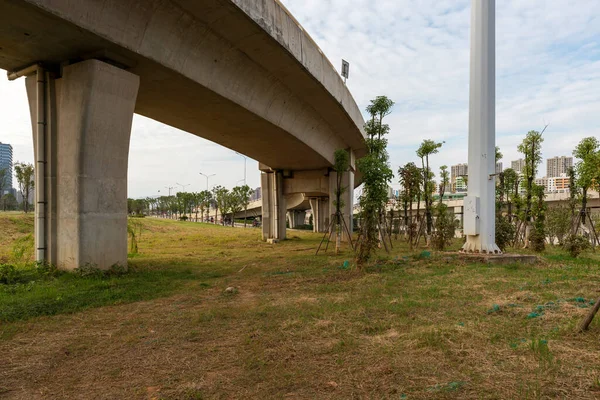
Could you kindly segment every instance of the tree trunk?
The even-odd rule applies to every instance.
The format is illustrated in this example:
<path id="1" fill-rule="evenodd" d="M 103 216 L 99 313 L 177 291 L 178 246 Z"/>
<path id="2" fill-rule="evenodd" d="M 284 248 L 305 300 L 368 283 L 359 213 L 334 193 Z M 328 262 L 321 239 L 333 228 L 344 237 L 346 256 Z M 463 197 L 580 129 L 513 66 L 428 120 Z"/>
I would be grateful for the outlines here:
<path id="1" fill-rule="evenodd" d="M 586 226 L 587 206 L 587 187 L 583 189 L 582 201 L 582 205 L 580 213 L 581 213 L 581 225 Z"/>
<path id="2" fill-rule="evenodd" d="M 593 319 L 595 315 L 596 315 L 600 308 L 600 300 L 599 298 L 590 312 L 582 322 L 579 327 L 579 331 L 583 331 L 587 330 Z"/>

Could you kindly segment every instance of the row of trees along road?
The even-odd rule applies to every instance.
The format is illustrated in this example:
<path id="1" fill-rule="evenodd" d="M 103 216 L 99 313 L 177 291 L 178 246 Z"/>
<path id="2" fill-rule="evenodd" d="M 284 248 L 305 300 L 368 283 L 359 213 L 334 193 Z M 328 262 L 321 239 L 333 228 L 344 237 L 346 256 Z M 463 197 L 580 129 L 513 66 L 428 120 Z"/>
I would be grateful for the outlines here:
<path id="1" fill-rule="evenodd" d="M 529 131 L 518 148 L 525 161 L 525 166 L 521 174 L 510 168 L 498 174 L 496 193 L 496 242 L 503 251 L 507 246 L 530 248 L 536 251 L 542 251 L 547 243 L 556 243 L 572 247 L 572 243 L 598 245 L 597 231 L 594 222 L 588 212 L 587 201 L 590 189 L 599 189 L 600 179 L 600 144 L 595 137 L 583 138 L 572 153 L 579 160 L 569 172 L 570 180 L 570 200 L 568 206 L 559 206 L 549 209 L 545 200 L 544 187 L 534 184 L 542 158 L 542 149 L 544 128 L 541 132 Z M 394 220 L 394 209 L 390 212 L 392 219 L 386 227 L 397 235 L 402 229 L 405 238 L 411 247 L 419 246 L 421 238 L 425 237 L 425 244 L 434 248 L 443 249 L 452 241 L 454 229 L 459 227 L 459 222 L 441 201 L 449 186 L 448 169 L 444 164 L 440 169 L 438 184 L 439 203 L 434 207 L 433 201 L 435 175 L 429 168 L 429 157 L 440 152 L 444 144 L 425 139 L 415 152 L 421 161 L 421 167 L 410 161 L 398 169 L 398 175 L 401 191 L 395 203 L 401 217 Z M 503 156 L 497 146 L 495 157 L 498 162 Z M 422 204 L 425 215 L 423 219 L 418 204 Z"/>
<path id="2" fill-rule="evenodd" d="M 160 215 L 183 220 L 208 221 L 211 216 L 209 215 L 211 207 L 215 210 L 214 219 L 216 223 L 219 211 L 222 216 L 232 215 L 231 222 L 233 226 L 234 215 L 246 210 L 248 206 L 252 192 L 248 185 L 234 187 L 231 191 L 221 186 L 216 186 L 210 191 L 205 190 L 197 193 L 189 192 L 179 192 L 175 195 L 171 196 L 160 196 L 155 198 L 135 199 L 128 199 L 128 213 L 133 216 L 154 215 Z M 222 223 L 225 224 L 224 217 Z"/>
<path id="3" fill-rule="evenodd" d="M 25 213 L 30 212 L 30 205 L 28 200 L 34 188 L 34 169 L 33 164 L 18 162 L 13 164 L 18 185 L 23 198 L 22 204 L 22 208 Z M 0 169 L 0 209 L 5 211 L 8 210 L 16 209 L 17 205 L 17 202 L 12 193 L 2 194 L 9 189 L 8 185 L 9 171 L 7 167 L 3 169 Z"/>

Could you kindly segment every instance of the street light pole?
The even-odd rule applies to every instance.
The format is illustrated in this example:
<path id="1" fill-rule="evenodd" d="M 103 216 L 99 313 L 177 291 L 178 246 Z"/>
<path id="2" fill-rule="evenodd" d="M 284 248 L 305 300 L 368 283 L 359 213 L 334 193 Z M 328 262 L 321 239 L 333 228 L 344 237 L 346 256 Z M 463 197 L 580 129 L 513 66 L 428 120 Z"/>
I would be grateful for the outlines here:
<path id="1" fill-rule="evenodd" d="M 184 184 L 175 183 L 178 185 L 182 187 L 182 192 L 184 192 L 185 188 L 186 187 L 190 185 L 191 184 L 182 185 Z"/>
<path id="2" fill-rule="evenodd" d="M 243 157 L 244 159 L 244 185 L 246 185 L 247 184 L 246 179 L 246 167 L 247 157 L 244 155 L 238 152 L 234 152 L 237 154 Z"/>
<path id="3" fill-rule="evenodd" d="M 216 175 L 216 174 L 207 175 L 201 172 L 198 173 L 206 178 L 206 189 L 208 192 L 209 188 L 209 178 Z"/>
<path id="4" fill-rule="evenodd" d="M 164 187 L 168 189 L 169 193 L 169 199 L 171 196 L 171 190 L 175 188 L 173 187 Z M 170 207 L 169 207 L 167 214 L 170 217 L 168 218 L 172 218 L 172 213 Z"/>

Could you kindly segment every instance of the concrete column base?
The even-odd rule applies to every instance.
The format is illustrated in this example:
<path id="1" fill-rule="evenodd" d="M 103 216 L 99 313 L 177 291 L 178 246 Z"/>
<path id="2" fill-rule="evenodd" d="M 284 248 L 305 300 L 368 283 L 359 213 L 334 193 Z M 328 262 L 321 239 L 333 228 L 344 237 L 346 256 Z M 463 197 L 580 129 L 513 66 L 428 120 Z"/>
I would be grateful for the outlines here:
<path id="1" fill-rule="evenodd" d="M 286 235 L 286 202 L 283 193 L 283 174 L 278 170 L 277 172 L 261 172 L 262 203 L 262 234 L 263 240 L 274 242 L 285 239 Z"/>
<path id="2" fill-rule="evenodd" d="M 287 218 L 289 223 L 289 227 L 292 229 L 296 229 L 304 225 L 305 225 L 306 212 L 305 211 L 297 210 L 291 210 L 287 212 Z"/>
<path id="3" fill-rule="evenodd" d="M 62 78 L 56 80 L 47 100 L 52 106 L 50 110 L 47 144 L 49 171 L 46 183 L 48 220 L 52 222 L 45 238 L 49 248 L 48 261 L 62 269 L 71 270 L 87 264 L 105 270 L 116 264 L 127 266 L 127 174 L 130 133 L 139 84 L 139 78 L 131 73 L 97 60 L 89 60 L 64 67 Z M 26 83 L 32 117 L 35 110 L 35 76 L 27 78 Z"/>
<path id="4" fill-rule="evenodd" d="M 316 198 L 312 198 L 309 200 L 312 212 L 313 218 L 313 231 L 322 233 L 327 232 L 329 225 L 330 218 L 329 211 L 329 199 L 322 197 L 318 197 Z"/>

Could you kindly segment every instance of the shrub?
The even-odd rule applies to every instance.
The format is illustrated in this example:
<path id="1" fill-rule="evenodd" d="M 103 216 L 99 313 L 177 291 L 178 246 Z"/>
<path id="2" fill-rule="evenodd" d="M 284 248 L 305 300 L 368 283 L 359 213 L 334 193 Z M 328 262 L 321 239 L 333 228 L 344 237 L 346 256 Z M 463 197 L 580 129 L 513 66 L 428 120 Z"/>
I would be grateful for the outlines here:
<path id="1" fill-rule="evenodd" d="M 590 247 L 590 243 L 588 239 L 581 235 L 575 235 L 571 234 L 564 241 L 564 249 L 569 252 L 570 255 L 574 258 L 578 257 L 580 254 L 582 252 Z"/>
<path id="2" fill-rule="evenodd" d="M 496 215 L 496 225 L 495 229 L 496 243 L 500 250 L 504 252 L 510 243 L 514 240 L 515 232 L 515 226 L 505 218 L 500 215 Z"/>
<path id="3" fill-rule="evenodd" d="M 534 223 L 533 229 L 530 235 L 530 241 L 531 249 L 536 252 L 540 252 L 544 251 L 545 247 L 545 243 L 546 235 L 543 223 L 538 221 Z"/>
<path id="4" fill-rule="evenodd" d="M 444 250 L 446 246 L 451 244 L 455 234 L 456 225 L 453 214 L 448 212 L 448 207 L 444 204 L 439 204 L 436 210 L 436 218 L 434 226 L 435 230 L 432 236 L 432 244 L 435 249 L 440 250 Z"/>
<path id="5" fill-rule="evenodd" d="M 61 271 L 58 270 L 56 266 L 51 264 L 47 262 L 41 262 L 37 261 L 35 265 L 35 269 L 38 276 L 45 278 L 49 278 L 54 277 L 60 275 Z"/>
<path id="6" fill-rule="evenodd" d="M 186 221 L 188 220 L 188 216 L 186 215 L 182 216 L 178 219 L 182 221 Z"/>

